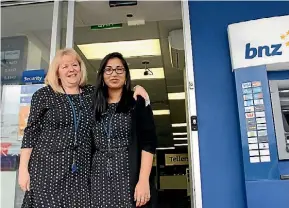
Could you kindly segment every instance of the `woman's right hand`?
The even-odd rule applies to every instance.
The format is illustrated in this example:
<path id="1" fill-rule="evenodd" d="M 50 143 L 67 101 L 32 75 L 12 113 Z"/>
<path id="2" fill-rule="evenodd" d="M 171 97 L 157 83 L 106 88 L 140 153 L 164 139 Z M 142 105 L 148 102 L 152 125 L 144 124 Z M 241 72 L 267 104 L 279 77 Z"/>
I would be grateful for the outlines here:
<path id="1" fill-rule="evenodd" d="M 30 176 L 27 168 L 23 169 L 19 169 L 19 171 L 18 182 L 20 186 L 23 191 L 29 191 L 30 189 Z"/>

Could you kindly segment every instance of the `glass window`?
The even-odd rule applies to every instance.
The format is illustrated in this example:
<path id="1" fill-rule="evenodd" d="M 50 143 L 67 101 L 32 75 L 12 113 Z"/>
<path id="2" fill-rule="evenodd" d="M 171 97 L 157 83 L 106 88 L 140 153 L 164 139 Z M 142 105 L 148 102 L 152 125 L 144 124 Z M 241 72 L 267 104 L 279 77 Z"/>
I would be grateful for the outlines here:
<path id="1" fill-rule="evenodd" d="M 17 84 L 21 83 L 22 72 L 26 70 L 48 69 L 50 53 L 53 9 L 53 3 L 44 3 L 40 4 L 32 4 L 17 6 L 12 6 L 1 8 L 2 11 L 1 26 L 1 78 L 2 84 Z"/>
<path id="2" fill-rule="evenodd" d="M 26 124 L 29 111 L 29 107 L 28 103 L 37 85 L 20 86 L 22 78 L 22 73 L 27 70 L 37 70 L 42 69 L 47 70 L 49 65 L 51 41 L 52 24 L 53 14 L 53 2 L 47 3 L 37 3 L 5 7 L 1 4 L 1 67 L 1 85 L 6 85 L 1 87 L 2 94 L 1 101 L 1 170 L 0 174 L 1 180 L 1 207 L 14 208 L 22 207 L 21 206 L 24 193 L 21 190 L 18 184 L 17 173 L 19 157 L 18 156 L 21 143 L 20 130 L 20 123 Z M 30 91 L 23 91 L 28 87 Z M 19 97 L 25 93 L 25 97 Z"/>

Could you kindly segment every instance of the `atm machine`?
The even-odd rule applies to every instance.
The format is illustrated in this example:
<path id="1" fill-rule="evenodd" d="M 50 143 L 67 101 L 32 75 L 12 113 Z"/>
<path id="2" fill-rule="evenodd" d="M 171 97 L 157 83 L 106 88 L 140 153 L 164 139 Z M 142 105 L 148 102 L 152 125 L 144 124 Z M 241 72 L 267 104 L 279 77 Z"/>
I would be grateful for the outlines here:
<path id="1" fill-rule="evenodd" d="M 235 79 L 236 90 L 241 137 L 244 177 L 245 181 L 247 208 L 289 208 L 289 16 L 282 16 L 249 21 L 233 24 L 228 26 L 228 33 L 232 66 Z"/>
<path id="2" fill-rule="evenodd" d="M 269 82 L 272 108 L 275 127 L 276 136 L 279 160 L 289 160 L 289 71 L 288 74 L 284 73 L 280 73 L 279 77 L 275 78 L 269 74 Z M 283 177 L 286 178 L 285 174 Z"/>

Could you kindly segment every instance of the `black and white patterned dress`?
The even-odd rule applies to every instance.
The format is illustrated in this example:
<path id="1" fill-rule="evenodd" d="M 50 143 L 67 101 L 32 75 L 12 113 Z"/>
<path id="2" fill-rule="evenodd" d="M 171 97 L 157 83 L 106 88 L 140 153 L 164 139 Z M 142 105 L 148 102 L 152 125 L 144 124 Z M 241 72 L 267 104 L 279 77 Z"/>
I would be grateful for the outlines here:
<path id="1" fill-rule="evenodd" d="M 128 146 L 131 134 L 131 113 L 115 113 L 117 105 L 118 104 L 114 103 L 108 105 L 108 111 L 102 116 L 101 121 L 97 121 L 95 131 L 95 140 L 96 152 L 94 155 L 92 163 L 92 207 L 97 208 L 133 208 L 130 190 L 130 178 L 129 165 Z M 109 140 L 108 134 L 109 132 L 109 125 L 111 128 L 111 135 Z M 110 143 L 110 152 L 108 152 Z"/>
<path id="2" fill-rule="evenodd" d="M 91 113 L 91 95 L 93 91 L 93 87 L 84 87 L 82 90 L 82 101 L 83 105 L 78 134 L 77 145 L 74 147 L 74 126 L 72 109 L 65 94 L 55 93 L 49 86 L 39 89 L 33 96 L 31 103 L 31 109 L 27 127 L 24 132 L 24 136 L 22 144 L 22 148 L 33 148 L 29 163 L 30 183 L 31 190 L 26 192 L 24 198 L 22 208 L 90 208 L 90 187 L 91 143 L 92 118 Z M 80 102 L 78 95 L 69 95 L 75 108 L 77 117 L 79 116 Z M 72 173 L 71 167 L 74 154 L 78 170 L 76 173 Z"/>

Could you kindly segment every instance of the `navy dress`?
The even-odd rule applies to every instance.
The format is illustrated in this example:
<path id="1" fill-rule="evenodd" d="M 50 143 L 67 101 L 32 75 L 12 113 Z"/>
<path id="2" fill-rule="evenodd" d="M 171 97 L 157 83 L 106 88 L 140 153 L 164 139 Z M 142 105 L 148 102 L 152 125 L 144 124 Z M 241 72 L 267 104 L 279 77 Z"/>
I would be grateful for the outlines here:
<path id="1" fill-rule="evenodd" d="M 111 207 L 128 208 L 132 207 L 130 198 L 129 177 L 129 161 L 127 149 L 130 135 L 130 129 L 131 118 L 130 113 L 125 114 L 123 113 L 115 113 L 117 105 L 118 104 L 114 103 L 108 105 L 107 113 L 103 116 L 102 120 L 97 122 L 95 130 L 95 142 L 97 149 L 96 153 L 93 158 L 92 173 L 92 190 L 93 194 L 92 203 L 92 207 L 98 208 L 105 207 Z M 109 139 L 106 131 L 110 125 L 111 127 L 111 135 Z M 110 144 L 111 153 L 107 152 Z"/>
<path id="2" fill-rule="evenodd" d="M 26 192 L 24 198 L 22 208 L 78 208 L 82 207 L 86 208 L 90 208 L 90 194 L 91 138 L 92 121 L 91 112 L 91 96 L 93 89 L 91 86 L 82 88 L 81 98 L 82 102 L 81 115 L 76 145 L 74 143 L 74 130 L 73 113 L 72 108 L 65 94 L 55 93 L 50 86 L 46 86 L 34 93 L 31 103 L 31 108 L 27 126 L 24 132 L 24 137 L 22 143 L 22 148 L 33 148 L 29 163 L 30 183 L 31 190 Z M 80 105 L 79 95 L 69 95 L 76 112 L 76 117 L 79 117 Z M 77 172 L 72 173 L 71 166 L 74 158 L 78 168 Z"/>
<path id="3" fill-rule="evenodd" d="M 134 200 L 134 195 L 135 187 L 138 181 L 141 161 L 141 153 L 143 150 L 154 154 L 157 140 L 152 110 L 150 106 L 145 106 L 145 102 L 143 98 L 139 96 L 137 102 L 132 98 L 132 106 L 131 110 L 125 113 L 118 109 L 118 104 L 114 103 L 108 105 L 107 112 L 95 123 L 94 142 L 94 147 L 95 151 L 92 162 L 92 189 L 91 196 L 93 208 L 134 208 L 136 204 Z M 150 183 L 151 193 L 152 197 L 150 202 L 142 207 L 154 207 L 156 198 L 155 189 L 153 178 L 151 178 Z"/>

